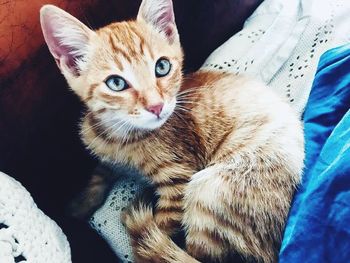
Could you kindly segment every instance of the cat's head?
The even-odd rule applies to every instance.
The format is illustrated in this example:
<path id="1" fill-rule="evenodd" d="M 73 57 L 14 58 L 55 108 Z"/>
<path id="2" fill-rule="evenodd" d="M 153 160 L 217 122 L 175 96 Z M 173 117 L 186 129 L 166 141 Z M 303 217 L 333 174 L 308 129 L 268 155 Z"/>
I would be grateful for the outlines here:
<path id="1" fill-rule="evenodd" d="M 122 134 L 126 129 L 151 130 L 160 127 L 173 112 L 176 104 L 176 96 L 181 84 L 183 55 L 175 22 L 173 9 L 172 0 L 143 0 L 136 20 L 110 24 L 96 31 L 92 30 L 66 12 L 52 5 L 47 5 L 42 8 L 40 14 L 42 30 L 49 49 L 62 73 L 73 91 L 79 96 L 89 109 L 100 121 L 104 125 L 117 133 L 118 129 Z"/>

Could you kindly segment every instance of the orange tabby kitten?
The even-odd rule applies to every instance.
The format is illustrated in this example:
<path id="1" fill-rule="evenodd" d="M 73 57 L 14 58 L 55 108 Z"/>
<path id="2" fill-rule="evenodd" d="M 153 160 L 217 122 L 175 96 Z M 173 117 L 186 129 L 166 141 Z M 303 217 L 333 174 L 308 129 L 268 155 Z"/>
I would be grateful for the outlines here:
<path id="1" fill-rule="evenodd" d="M 111 24 L 95 31 L 91 30 L 69 14 L 53 6 L 44 6 L 41 11 L 41 22 L 46 42 L 60 69 L 74 92 L 82 99 L 88 109 L 82 124 L 82 138 L 88 149 L 103 160 L 132 166 L 140 170 L 154 185 L 159 198 L 155 208 L 141 201 L 129 209 L 124 218 L 126 226 L 131 236 L 136 262 L 207 262 L 211 260 L 223 262 L 232 254 L 237 253 L 248 260 L 263 262 L 276 262 L 285 222 L 293 193 L 301 177 L 304 153 L 301 123 L 290 107 L 263 85 L 252 80 L 223 73 L 200 71 L 184 78 L 182 74 L 183 56 L 175 23 L 171 0 L 143 0 L 136 20 Z M 186 247 L 183 251 L 169 238 L 181 228 L 186 231 Z M 105 182 L 96 175 L 88 193 L 100 195 L 105 189 Z M 82 208 L 82 215 L 90 210 Z"/>

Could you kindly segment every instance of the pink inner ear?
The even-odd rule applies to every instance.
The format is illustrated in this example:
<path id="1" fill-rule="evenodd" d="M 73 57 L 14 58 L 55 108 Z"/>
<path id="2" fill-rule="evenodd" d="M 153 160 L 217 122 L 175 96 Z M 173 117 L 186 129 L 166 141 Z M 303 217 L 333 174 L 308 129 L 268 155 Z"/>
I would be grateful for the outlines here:
<path id="1" fill-rule="evenodd" d="M 55 60 L 60 69 L 62 64 L 65 64 L 72 73 L 76 75 L 78 72 L 77 64 L 76 62 L 79 57 L 74 55 L 74 49 L 64 44 L 64 40 L 56 36 L 57 32 L 57 28 L 62 27 L 61 23 L 57 21 L 57 19 L 52 15 L 47 15 L 44 19 L 42 25 L 44 32 L 45 39 L 50 51 L 55 59 Z"/>
<path id="2" fill-rule="evenodd" d="M 174 36 L 174 28 L 173 28 L 175 21 L 174 23 L 174 19 L 173 14 L 171 9 L 168 9 L 158 18 L 157 23 L 161 25 L 162 29 L 162 30 L 166 35 L 168 37 L 172 40 Z"/>

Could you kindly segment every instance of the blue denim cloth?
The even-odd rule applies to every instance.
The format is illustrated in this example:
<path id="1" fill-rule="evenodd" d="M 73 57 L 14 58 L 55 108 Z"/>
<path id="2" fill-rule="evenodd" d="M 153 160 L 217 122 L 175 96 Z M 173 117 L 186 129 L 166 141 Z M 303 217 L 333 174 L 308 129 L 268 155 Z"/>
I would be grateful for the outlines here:
<path id="1" fill-rule="evenodd" d="M 337 262 L 341 263 L 350 262 L 350 109 L 350 44 L 327 51 L 321 57 L 307 106 L 304 115 L 306 150 L 305 170 L 302 183 L 294 198 L 286 228 L 281 249 L 279 262 L 283 263 L 332 262 Z"/>

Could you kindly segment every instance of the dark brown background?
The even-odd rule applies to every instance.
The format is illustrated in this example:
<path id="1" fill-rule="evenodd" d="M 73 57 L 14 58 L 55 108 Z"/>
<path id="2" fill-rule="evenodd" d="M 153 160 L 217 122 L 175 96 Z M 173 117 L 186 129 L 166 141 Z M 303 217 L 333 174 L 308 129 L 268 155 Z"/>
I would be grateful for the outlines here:
<path id="1" fill-rule="evenodd" d="M 53 3 L 67 10 L 94 28 L 102 26 L 110 22 L 134 18 L 141 0 L 130 0 L 46 1 L 39 0 L 31 1 L 20 0 L 8 1 L 0 1 L 0 170 L 19 180 L 31 193 L 40 208 L 60 225 L 69 238 L 72 248 L 73 262 L 116 262 L 112 254 L 101 240 L 84 224 L 65 216 L 64 210 L 67 203 L 83 186 L 96 163 L 85 151 L 78 137 L 77 124 L 83 108 L 77 98 L 69 91 L 65 82 L 44 44 L 40 29 L 38 11 L 42 4 Z M 186 57 L 185 64 L 186 71 L 192 71 L 198 68 L 212 51 L 242 27 L 244 21 L 262 0 L 174 0 L 176 19 Z"/>

